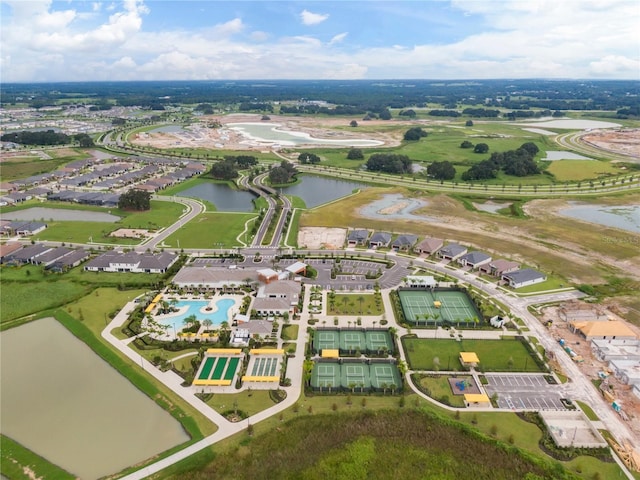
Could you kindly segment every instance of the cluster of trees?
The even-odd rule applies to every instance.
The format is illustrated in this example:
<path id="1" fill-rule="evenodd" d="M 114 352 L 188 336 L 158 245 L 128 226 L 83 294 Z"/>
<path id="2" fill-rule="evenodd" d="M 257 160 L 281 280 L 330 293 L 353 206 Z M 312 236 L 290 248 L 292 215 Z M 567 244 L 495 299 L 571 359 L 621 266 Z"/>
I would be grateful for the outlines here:
<path id="1" fill-rule="evenodd" d="M 428 115 L 433 116 L 454 117 L 458 117 L 462 115 L 457 111 L 455 110 L 443 110 L 435 109 L 437 110 L 433 110 L 429 111 Z"/>
<path id="2" fill-rule="evenodd" d="M 416 117 L 416 113 L 415 110 L 411 109 L 406 109 L 408 110 L 401 110 L 398 115 L 401 116 L 406 116 L 412 118 Z"/>
<path id="3" fill-rule="evenodd" d="M 497 118 L 500 114 L 500 110 L 494 110 L 482 108 L 465 108 L 462 113 L 465 115 L 469 115 L 475 117 Z"/>
<path id="4" fill-rule="evenodd" d="M 370 156 L 366 163 L 366 166 L 369 171 L 379 171 L 387 173 L 398 173 L 402 174 L 411 173 L 412 169 L 412 161 L 408 156 L 404 155 L 396 154 L 377 153 Z"/>
<path id="5" fill-rule="evenodd" d="M 425 137 L 427 136 L 427 132 L 425 131 L 420 127 L 413 127 L 411 128 L 405 132 L 404 137 L 403 137 L 405 141 L 417 141 L 421 139 L 419 138 Z"/>
<path id="6" fill-rule="evenodd" d="M 90 147 L 94 146 L 94 141 L 88 134 L 82 133 L 71 136 L 61 133 L 56 132 L 52 129 L 44 131 L 23 131 L 7 133 L 1 136 L 0 140 L 3 141 L 26 145 L 62 145 L 71 143 L 75 141 L 82 147 Z"/>
<path id="7" fill-rule="evenodd" d="M 316 164 L 320 163 L 321 160 L 319 156 L 315 154 L 307 152 L 301 152 L 298 157 L 298 161 L 302 164 Z"/>
<path id="8" fill-rule="evenodd" d="M 59 133 L 52 130 L 48 130 L 44 131 L 22 131 L 7 133 L 1 136 L 0 140 L 15 143 L 29 145 L 61 145 L 70 143 L 71 140 L 69 136 L 63 133 Z"/>
<path id="9" fill-rule="evenodd" d="M 485 143 L 479 143 L 475 145 L 471 142 L 467 140 L 465 140 L 460 144 L 460 148 L 466 149 L 470 148 L 474 148 L 474 153 L 482 153 L 480 154 L 487 153 L 489 150 L 489 146 Z"/>
<path id="10" fill-rule="evenodd" d="M 274 112 L 273 106 L 269 103 L 242 102 L 239 106 L 239 111 L 262 111 L 260 112 L 266 111 L 272 113 Z"/>
<path id="11" fill-rule="evenodd" d="M 427 174 L 432 177 L 439 180 L 452 180 L 456 174 L 456 170 L 451 162 L 447 161 L 440 162 L 434 162 L 430 164 L 427 168 Z"/>
<path id="12" fill-rule="evenodd" d="M 540 149 L 532 142 L 527 142 L 517 149 L 504 152 L 493 152 L 490 158 L 472 166 L 470 169 L 462 174 L 463 181 L 483 180 L 495 178 L 497 177 L 498 172 L 502 171 L 506 174 L 520 177 L 537 174 L 541 172 L 533 159 Z"/>
<path id="13" fill-rule="evenodd" d="M 131 210 L 142 211 L 149 210 L 151 207 L 150 203 L 151 199 L 151 194 L 150 192 L 134 189 L 132 189 L 120 195 L 118 203 L 118 208 L 125 210 Z"/>
<path id="14" fill-rule="evenodd" d="M 362 150 L 363 149 L 355 148 L 351 148 L 348 153 L 347 155 L 347 159 L 352 160 L 359 160 L 364 159 L 364 154 Z"/>
<path id="15" fill-rule="evenodd" d="M 223 161 L 215 163 L 212 167 L 210 171 L 211 176 L 219 180 L 230 180 L 238 177 L 238 171 L 249 168 L 257 164 L 258 162 L 256 157 L 247 155 L 241 155 L 237 156 L 225 156 Z"/>
<path id="16" fill-rule="evenodd" d="M 212 105 L 207 103 L 201 103 L 194 108 L 194 111 L 199 111 L 203 113 L 204 114 L 209 115 L 214 113 L 214 110 Z"/>
<path id="17" fill-rule="evenodd" d="M 314 114 L 339 115 L 360 115 L 366 113 L 367 110 L 360 106 L 344 105 L 338 105 L 332 108 L 315 104 L 304 104 L 306 105 L 290 106 L 282 105 L 280 108 L 280 114 Z"/>
<path id="18" fill-rule="evenodd" d="M 298 173 L 294 165 L 284 159 L 279 166 L 271 168 L 269 172 L 269 180 L 272 185 L 274 185 L 290 183 L 295 175 Z"/>

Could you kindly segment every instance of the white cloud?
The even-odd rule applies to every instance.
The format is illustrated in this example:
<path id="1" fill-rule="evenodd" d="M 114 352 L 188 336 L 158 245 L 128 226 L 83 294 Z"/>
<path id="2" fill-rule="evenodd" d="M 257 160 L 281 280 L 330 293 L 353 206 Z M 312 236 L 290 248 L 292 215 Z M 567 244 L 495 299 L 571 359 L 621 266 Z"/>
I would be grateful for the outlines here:
<path id="1" fill-rule="evenodd" d="M 328 43 L 330 45 L 332 45 L 340 43 L 347 37 L 348 33 L 349 32 L 346 32 L 335 35 Z"/>
<path id="2" fill-rule="evenodd" d="M 323 22 L 329 18 L 329 14 L 320 14 L 311 12 L 305 9 L 300 15 L 301 20 L 304 25 L 315 25 Z"/>
<path id="3" fill-rule="evenodd" d="M 251 39 L 257 42 L 263 42 L 269 39 L 270 35 L 266 32 L 262 31 L 255 31 L 251 32 L 250 37 Z"/>
<path id="4" fill-rule="evenodd" d="M 589 66 L 590 71 L 596 76 L 608 78 L 617 78 L 621 76 L 633 75 L 637 76 L 640 71 L 640 61 L 636 58 L 632 59 L 627 57 L 616 55 L 609 55 L 597 61 L 591 62 Z"/>

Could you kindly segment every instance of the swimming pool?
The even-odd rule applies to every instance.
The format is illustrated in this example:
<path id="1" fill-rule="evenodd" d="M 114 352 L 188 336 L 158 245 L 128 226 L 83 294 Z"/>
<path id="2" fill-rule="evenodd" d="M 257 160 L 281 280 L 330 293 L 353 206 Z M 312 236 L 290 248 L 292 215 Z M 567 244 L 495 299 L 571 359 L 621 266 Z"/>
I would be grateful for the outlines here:
<path id="1" fill-rule="evenodd" d="M 156 318 L 155 321 L 161 325 L 170 326 L 174 326 L 177 330 L 184 326 L 183 320 L 192 315 L 196 316 L 197 320 L 201 322 L 207 319 L 211 320 L 213 326 L 218 326 L 224 321 L 230 322 L 228 311 L 236 302 L 232 299 L 220 299 L 215 302 L 215 306 L 217 310 L 209 312 L 203 310 L 210 304 L 210 300 L 181 300 L 174 306 L 180 310 L 187 306 L 187 310 L 174 316 L 165 316 Z"/>

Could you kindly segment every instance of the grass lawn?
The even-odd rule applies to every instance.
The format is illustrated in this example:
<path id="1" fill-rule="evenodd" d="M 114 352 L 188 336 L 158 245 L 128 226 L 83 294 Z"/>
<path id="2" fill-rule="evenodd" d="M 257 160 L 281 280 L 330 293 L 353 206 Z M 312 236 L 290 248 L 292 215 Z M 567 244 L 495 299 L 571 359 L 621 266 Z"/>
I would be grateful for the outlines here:
<path id="1" fill-rule="evenodd" d="M 245 390 L 236 394 L 214 394 L 206 403 L 219 413 L 227 412 L 236 408 L 249 416 L 253 415 L 274 405 L 274 401 L 270 398 L 268 390 Z"/>
<path id="2" fill-rule="evenodd" d="M 594 421 L 600 421 L 599 417 L 597 415 L 589 405 L 585 403 L 580 401 L 576 401 L 576 402 L 580 408 L 582 410 L 589 420 Z"/>
<path id="3" fill-rule="evenodd" d="M 176 232 L 165 240 L 165 246 L 195 249 L 200 248 L 229 248 L 240 246 L 237 237 L 242 234 L 242 240 L 244 241 L 245 224 L 257 216 L 255 214 L 239 213 L 203 213 L 191 221 L 184 225 Z M 246 239 L 249 244 L 251 237 L 247 231 Z"/>
<path id="4" fill-rule="evenodd" d="M 58 278 L 53 278 L 54 281 L 38 282 L 6 282 L 3 277 L 2 290 L 2 295 L 0 295 L 0 321 L 3 329 L 16 324 L 12 321 L 27 315 L 36 313 L 40 311 L 60 306 L 79 298 L 89 292 L 89 287 Z"/>
<path id="5" fill-rule="evenodd" d="M 297 346 L 297 344 L 293 342 L 286 342 L 288 343 L 283 343 L 283 348 L 287 354 L 295 354 Z"/>
<path id="6" fill-rule="evenodd" d="M 553 175 L 557 180 L 562 182 L 567 181 L 579 181 L 593 179 L 610 175 L 616 175 L 624 172 L 610 163 L 594 160 L 561 160 L 557 161 L 552 161 L 546 170 Z"/>
<path id="7" fill-rule="evenodd" d="M 499 340 L 476 340 L 464 339 L 460 342 L 454 340 L 420 339 L 413 337 L 404 337 L 402 339 L 410 368 L 417 370 L 434 370 L 434 358 L 439 358 L 439 370 L 463 371 L 459 358 L 459 352 L 476 352 L 481 362 L 476 369 L 491 372 L 542 372 L 522 343 L 516 340 L 509 339 Z"/>
<path id="8" fill-rule="evenodd" d="M 284 325 L 282 329 L 281 336 L 282 340 L 296 340 L 298 336 L 299 326 L 300 325 Z"/>
<path id="9" fill-rule="evenodd" d="M 565 288 L 569 287 L 567 280 L 557 275 L 547 275 L 547 280 L 536 284 L 523 287 L 515 289 L 510 289 L 517 293 L 532 293 Z"/>
<path id="10" fill-rule="evenodd" d="M 439 375 L 434 377 L 424 376 L 418 380 L 421 390 L 428 394 L 428 395 L 441 403 L 455 407 L 461 408 L 464 407 L 464 399 L 463 395 L 454 395 L 451 390 L 449 382 L 448 383 L 449 376 L 445 375 Z"/>
<path id="11" fill-rule="evenodd" d="M 72 480 L 76 477 L 63 469 L 53 464 L 4 435 L 0 435 L 0 470 L 4 478 L 17 479 L 43 479 Z"/>
<path id="12" fill-rule="evenodd" d="M 335 294 L 335 298 L 331 302 L 331 297 L 328 297 L 328 315 L 381 315 L 383 312 L 383 305 L 380 296 L 373 293 L 361 293 L 357 294 Z M 379 303 L 376 302 L 376 298 L 379 298 Z"/>

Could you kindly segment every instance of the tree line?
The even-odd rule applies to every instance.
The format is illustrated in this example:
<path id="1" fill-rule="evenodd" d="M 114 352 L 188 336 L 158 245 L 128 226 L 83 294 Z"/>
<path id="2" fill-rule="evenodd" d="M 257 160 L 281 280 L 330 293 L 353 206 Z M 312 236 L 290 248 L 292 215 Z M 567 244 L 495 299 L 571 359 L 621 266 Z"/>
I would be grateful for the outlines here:
<path id="1" fill-rule="evenodd" d="M 23 145 L 64 145 L 76 142 L 82 147 L 90 147 L 94 146 L 94 141 L 88 134 L 84 133 L 77 134 L 70 136 L 50 129 L 41 131 L 22 131 L 6 133 L 0 137 L 1 141 L 17 143 Z"/>
<path id="2" fill-rule="evenodd" d="M 231 180 L 238 177 L 239 173 L 239 170 L 243 170 L 255 165 L 258 163 L 256 157 L 248 155 L 240 155 L 236 156 L 225 156 L 223 160 L 214 164 L 209 172 L 212 177 L 219 180 Z"/>
<path id="3" fill-rule="evenodd" d="M 508 175 L 523 177 L 524 176 L 539 174 L 541 171 L 533 159 L 540 149 L 532 142 L 526 142 L 517 149 L 504 152 L 496 152 L 492 153 L 489 159 L 481 161 L 462 174 L 462 180 L 466 181 L 483 180 L 496 178 L 499 172 L 501 171 Z"/>

